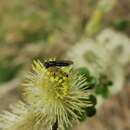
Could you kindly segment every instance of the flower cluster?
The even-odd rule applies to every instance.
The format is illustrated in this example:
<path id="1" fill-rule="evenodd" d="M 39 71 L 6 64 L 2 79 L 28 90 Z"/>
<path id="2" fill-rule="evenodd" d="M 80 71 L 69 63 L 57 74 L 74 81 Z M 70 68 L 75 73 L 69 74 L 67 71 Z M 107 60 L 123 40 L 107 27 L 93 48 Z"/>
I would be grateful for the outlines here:
<path id="1" fill-rule="evenodd" d="M 125 70 L 124 72 L 126 66 L 130 61 L 130 39 L 126 36 L 120 33 L 118 33 L 111 29 L 105 29 L 98 35 L 93 39 L 87 38 L 85 41 L 85 39 L 71 48 L 69 52 L 67 54 L 67 58 L 74 61 L 76 66 L 74 67 L 77 68 L 87 68 L 91 75 L 94 76 L 98 79 L 98 82 L 95 88 L 97 88 L 95 90 L 96 94 L 106 97 L 108 95 L 114 94 L 119 91 L 122 87 L 124 82 L 125 72 Z M 113 84 L 110 82 L 111 80 L 113 83 Z M 107 87 L 110 86 L 112 87 Z"/>
<path id="2" fill-rule="evenodd" d="M 67 66 L 59 67 L 55 65 L 50 67 L 45 67 L 45 63 L 52 61 L 56 62 L 54 61 L 56 60 L 48 60 L 50 61 L 45 61 L 43 65 L 40 61 L 34 61 L 34 63 L 32 66 L 32 72 L 29 73 L 25 82 L 23 85 L 23 95 L 25 103 L 21 102 L 15 105 L 12 109 L 12 113 L 8 112 L 7 111 L 2 114 L 0 118 L 0 127 L 4 130 L 49 130 L 54 129 L 61 130 L 65 130 L 71 127 L 74 121 L 81 121 L 85 119 L 87 118 L 85 117 L 93 116 L 96 112 L 95 108 L 96 102 L 96 98 L 91 94 L 89 85 L 88 84 L 86 77 L 85 77 L 81 75 L 75 70 L 73 70 L 72 66 Z"/>

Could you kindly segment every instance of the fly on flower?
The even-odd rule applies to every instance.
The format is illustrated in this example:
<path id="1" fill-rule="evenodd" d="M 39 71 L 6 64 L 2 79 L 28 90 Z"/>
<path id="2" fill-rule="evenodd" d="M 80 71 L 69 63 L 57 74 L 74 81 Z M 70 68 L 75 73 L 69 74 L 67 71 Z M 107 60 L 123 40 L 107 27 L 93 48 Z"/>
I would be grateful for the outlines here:
<path id="1" fill-rule="evenodd" d="M 1 115 L 0 116 L 0 129 L 5 130 L 44 130 L 65 130 L 70 128 L 73 126 L 73 122 L 81 121 L 95 114 L 95 99 L 91 96 L 91 92 L 87 89 L 85 89 L 89 87 L 85 77 L 79 74 L 72 66 L 70 65 L 74 63 L 70 61 L 58 60 L 52 60 L 44 61 L 44 63 L 43 63 L 38 60 L 33 62 L 32 68 L 32 72 L 27 75 L 27 77 L 26 81 L 23 85 L 23 93 L 24 99 L 28 105 L 24 108 L 20 107 L 24 105 L 19 105 L 18 108 L 19 108 L 23 108 L 18 111 L 15 106 L 12 110 L 12 113 L 6 112 L 5 114 Z"/>
<path id="2" fill-rule="evenodd" d="M 44 65 L 46 68 L 53 67 L 62 67 L 69 66 L 73 64 L 73 62 L 68 60 L 54 60 L 52 61 L 46 61 L 44 64 Z"/>

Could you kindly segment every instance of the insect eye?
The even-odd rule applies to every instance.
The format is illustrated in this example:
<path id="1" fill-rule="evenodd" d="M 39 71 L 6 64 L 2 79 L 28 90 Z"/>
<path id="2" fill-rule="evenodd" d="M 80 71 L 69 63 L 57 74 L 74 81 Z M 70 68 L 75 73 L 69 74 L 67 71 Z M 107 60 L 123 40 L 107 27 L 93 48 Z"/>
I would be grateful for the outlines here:
<path id="1" fill-rule="evenodd" d="M 68 74 L 66 74 L 66 77 L 68 77 Z"/>
<path id="2" fill-rule="evenodd" d="M 44 65 L 46 68 L 49 68 L 50 65 L 49 62 L 45 62 Z"/>

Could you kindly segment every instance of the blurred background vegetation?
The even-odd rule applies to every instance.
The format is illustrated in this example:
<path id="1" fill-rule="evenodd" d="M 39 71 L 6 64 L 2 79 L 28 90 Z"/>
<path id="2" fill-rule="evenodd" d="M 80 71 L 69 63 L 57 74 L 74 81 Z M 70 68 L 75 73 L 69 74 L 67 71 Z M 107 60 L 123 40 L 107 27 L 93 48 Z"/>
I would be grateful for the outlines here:
<path id="1" fill-rule="evenodd" d="M 38 58 L 42 60 L 46 58 L 52 57 L 61 58 L 65 57 L 68 50 L 72 47 L 78 42 L 79 44 L 82 39 L 90 38 L 94 39 L 99 34 L 101 30 L 108 27 L 119 32 L 128 37 L 130 36 L 130 0 L 10 0 L 0 0 L 0 94 L 0 108 L 6 108 L 10 103 L 15 102 L 17 98 L 21 98 L 19 91 L 20 85 L 23 80 L 25 74 L 29 69 L 33 59 L 37 59 Z M 120 93 L 108 101 L 99 111 L 96 117 L 95 117 L 87 123 L 80 125 L 79 129 L 85 130 L 89 129 L 94 130 L 98 129 L 101 130 L 130 130 L 130 126 L 128 125 L 130 120 L 130 107 L 127 100 L 130 93 L 129 85 L 127 80 L 126 86 L 122 93 Z M 113 114 L 118 109 L 118 114 L 114 117 L 112 124 L 110 121 L 106 121 L 104 115 L 107 115 L 108 119 L 112 120 Z M 124 105 L 120 105 L 120 99 Z M 118 102 L 113 105 L 114 100 Z M 120 113 L 124 113 L 124 115 L 117 115 Z M 126 77 L 129 70 L 128 66 Z M 126 119 L 123 122 L 122 118 Z M 127 92 L 129 92 L 129 94 L 124 93 Z M 120 109 L 117 107 L 123 107 Z"/>

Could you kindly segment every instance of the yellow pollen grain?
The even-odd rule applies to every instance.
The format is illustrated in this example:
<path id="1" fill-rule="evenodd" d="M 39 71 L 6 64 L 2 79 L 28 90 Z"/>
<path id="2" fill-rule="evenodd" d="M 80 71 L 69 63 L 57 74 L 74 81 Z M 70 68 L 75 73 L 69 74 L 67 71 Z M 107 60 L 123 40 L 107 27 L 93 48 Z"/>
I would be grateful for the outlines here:
<path id="1" fill-rule="evenodd" d="M 57 81 L 60 83 L 62 83 L 63 80 L 61 79 Z"/>
<path id="2" fill-rule="evenodd" d="M 50 79 L 53 83 L 55 80 L 55 78 L 51 76 Z"/>
<path id="3" fill-rule="evenodd" d="M 63 77 L 63 80 L 67 80 L 67 77 Z"/>
<path id="4" fill-rule="evenodd" d="M 56 93 L 56 97 L 59 98 L 63 99 L 63 96 L 58 93 Z"/>
<path id="5" fill-rule="evenodd" d="M 47 75 L 50 76 L 50 72 L 47 72 Z"/>
<path id="6" fill-rule="evenodd" d="M 63 93 L 65 97 L 68 93 L 68 89 L 69 90 L 68 86 L 63 86 Z"/>
<path id="7" fill-rule="evenodd" d="M 57 77 L 59 76 L 55 77 L 55 81 L 59 81 L 59 77 Z"/>

